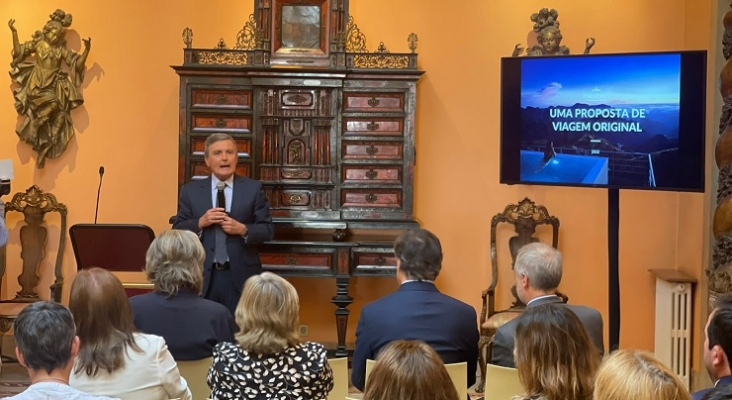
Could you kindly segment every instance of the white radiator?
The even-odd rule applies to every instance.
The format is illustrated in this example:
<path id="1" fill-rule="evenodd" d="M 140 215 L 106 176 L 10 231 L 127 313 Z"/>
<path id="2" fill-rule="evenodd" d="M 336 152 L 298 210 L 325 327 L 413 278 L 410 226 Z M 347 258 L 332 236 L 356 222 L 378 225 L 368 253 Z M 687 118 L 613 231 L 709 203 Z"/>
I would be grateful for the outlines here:
<path id="1" fill-rule="evenodd" d="M 692 341 L 691 334 L 693 317 L 692 312 L 692 282 L 674 282 L 665 280 L 657 276 L 656 285 L 655 341 L 655 356 L 679 376 L 688 388 L 690 383 L 691 375 L 691 353 Z"/>

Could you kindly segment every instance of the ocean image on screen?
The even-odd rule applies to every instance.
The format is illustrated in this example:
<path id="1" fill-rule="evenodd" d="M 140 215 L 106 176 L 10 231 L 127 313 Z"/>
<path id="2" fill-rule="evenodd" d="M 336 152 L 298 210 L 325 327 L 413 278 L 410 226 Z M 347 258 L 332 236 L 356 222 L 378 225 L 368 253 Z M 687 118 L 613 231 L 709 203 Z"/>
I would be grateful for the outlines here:
<path id="1" fill-rule="evenodd" d="M 522 182 L 650 187 L 662 186 L 674 180 L 673 172 L 679 160 L 679 121 L 681 77 L 681 57 L 678 53 L 629 56 L 564 57 L 523 59 L 521 66 L 521 130 L 520 178 Z"/>

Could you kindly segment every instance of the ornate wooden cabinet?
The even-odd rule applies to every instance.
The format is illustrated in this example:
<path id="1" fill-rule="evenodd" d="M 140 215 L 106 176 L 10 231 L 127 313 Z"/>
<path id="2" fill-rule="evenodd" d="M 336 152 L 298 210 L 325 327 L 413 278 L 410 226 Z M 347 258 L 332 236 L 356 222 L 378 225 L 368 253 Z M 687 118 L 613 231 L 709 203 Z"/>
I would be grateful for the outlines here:
<path id="1" fill-rule="evenodd" d="M 396 263 L 392 251 L 393 240 L 400 230 L 418 226 L 413 217 L 413 191 L 415 156 L 415 117 L 417 81 L 423 72 L 416 68 L 416 36 L 410 35 L 410 54 L 389 53 L 382 43 L 376 53 L 368 53 L 365 48 L 365 39 L 351 19 L 348 25 L 347 2 L 340 0 L 307 0 L 306 7 L 317 7 L 322 29 L 318 50 L 308 49 L 307 58 L 287 45 L 282 14 L 291 6 L 296 14 L 303 0 L 257 1 L 255 14 L 237 37 L 237 47 L 227 49 L 222 39 L 214 50 L 191 48 L 191 29 L 185 31 L 184 65 L 173 67 L 180 77 L 180 112 L 179 185 L 210 175 L 203 157 L 204 142 L 210 133 L 223 132 L 234 136 L 239 152 L 238 174 L 260 180 L 264 186 L 276 227 L 275 239 L 260 248 L 264 268 L 283 275 L 336 278 L 337 290 L 333 302 L 337 307 L 338 355 L 346 355 L 345 338 L 349 304 L 348 285 L 351 276 L 393 276 Z"/>

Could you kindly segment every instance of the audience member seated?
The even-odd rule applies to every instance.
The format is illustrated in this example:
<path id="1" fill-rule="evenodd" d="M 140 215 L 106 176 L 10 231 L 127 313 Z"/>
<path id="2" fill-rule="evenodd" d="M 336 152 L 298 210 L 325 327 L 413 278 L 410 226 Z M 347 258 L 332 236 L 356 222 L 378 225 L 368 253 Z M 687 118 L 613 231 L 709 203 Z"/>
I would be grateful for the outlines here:
<path id="1" fill-rule="evenodd" d="M 234 342 L 234 334 L 237 329 L 233 317 L 226 307 L 218 303 L 199 297 L 202 291 L 203 279 L 202 275 L 205 252 L 197 235 L 189 231 L 177 230 L 169 230 L 156 237 L 147 252 L 145 271 L 149 280 L 154 284 L 154 292 L 133 297 L 130 300 L 136 328 L 142 332 L 162 336 L 167 344 L 170 352 L 175 360 L 196 360 L 211 357 L 214 346 L 220 342 Z"/>
<path id="2" fill-rule="evenodd" d="M 217 344 L 213 351 L 213 362 L 206 381 L 212 390 L 210 398 L 214 400 L 229 399 L 305 399 L 317 400 L 326 399 L 333 386 L 333 374 L 327 360 L 326 350 L 321 344 L 312 342 L 301 343 L 297 331 L 299 323 L 299 299 L 295 288 L 284 279 L 272 273 L 266 272 L 247 279 L 236 309 L 236 322 L 241 330 L 236 336 L 237 344 L 224 342 Z"/>
<path id="3" fill-rule="evenodd" d="M 712 388 L 707 390 L 701 400 L 732 400 L 732 385 L 724 385 Z"/>
<path id="4" fill-rule="evenodd" d="M 600 356 L 597 352 L 580 320 L 569 308 L 553 304 L 545 304 L 529 308 L 519 317 L 515 333 L 515 361 L 520 379 L 525 390 L 522 396 L 517 396 L 512 400 L 587 400 L 592 398 L 594 376 L 600 364 Z"/>
<path id="5" fill-rule="evenodd" d="M 353 357 L 352 384 L 360 390 L 364 389 L 366 360 L 376 358 L 382 348 L 397 339 L 420 340 L 430 345 L 438 353 L 445 364 L 463 362 L 467 362 L 467 388 L 475 383 L 478 352 L 479 336 L 475 308 L 441 293 L 433 283 L 440 271 L 443 256 L 439 239 L 429 231 L 422 229 L 413 229 L 403 233 L 396 239 L 394 250 L 397 261 L 397 279 L 400 284 L 399 290 L 363 307 L 356 331 L 356 345 Z"/>
<path id="6" fill-rule="evenodd" d="M 363 400 L 459 400 L 459 396 L 441 359 L 432 347 L 421 341 L 397 340 L 386 346 L 378 356 L 375 364 L 369 376 L 369 380 L 366 386 Z"/>
<path id="7" fill-rule="evenodd" d="M 69 386 L 69 377 L 73 368 L 74 360 L 79 351 L 79 338 L 74 334 L 76 330 L 71 312 L 65 307 L 56 303 L 42 301 L 33 303 L 20 312 L 14 323 L 14 336 L 16 344 L 16 355 L 20 364 L 28 369 L 31 385 L 22 393 L 8 398 L 16 400 L 114 400 L 108 397 L 89 395 Z"/>
<path id="8" fill-rule="evenodd" d="M 596 376 L 593 400 L 690 400 L 691 396 L 678 376 L 659 361 L 650 353 L 642 351 L 625 349 L 615 352 L 602 363 Z"/>
<path id="9" fill-rule="evenodd" d="M 714 387 L 718 387 L 732 385 L 732 376 L 728 355 L 732 355 L 732 296 L 726 295 L 718 299 L 708 319 L 705 329 L 704 356 L 703 357 L 704 363 L 709 376 L 714 383 Z M 700 400 L 709 389 L 704 389 L 693 393 L 692 398 L 695 400 Z"/>
<path id="10" fill-rule="evenodd" d="M 71 287 L 70 308 L 74 316 L 81 345 L 71 378 L 71 386 L 89 393 L 106 395 L 126 400 L 161 400 L 170 399 L 191 400 L 191 395 L 186 382 L 180 375 L 177 366 L 162 337 L 136 332 L 129 303 L 120 280 L 105 269 L 92 268 L 78 273 Z"/>
<path id="11" fill-rule="evenodd" d="M 565 304 L 556 293 L 562 277 L 562 257 L 560 252 L 551 246 L 541 243 L 530 243 L 521 248 L 516 258 L 514 267 L 516 279 L 516 289 L 518 297 L 527 306 L 527 310 L 543 304 L 555 304 L 567 307 L 576 314 L 584 326 L 590 338 L 599 351 L 600 356 L 604 353 L 603 332 L 603 323 L 601 314 L 593 308 L 582 306 Z M 508 367 L 515 367 L 514 360 L 514 338 L 518 319 L 514 319 L 501 326 L 495 333 L 492 351 L 492 364 Z"/>

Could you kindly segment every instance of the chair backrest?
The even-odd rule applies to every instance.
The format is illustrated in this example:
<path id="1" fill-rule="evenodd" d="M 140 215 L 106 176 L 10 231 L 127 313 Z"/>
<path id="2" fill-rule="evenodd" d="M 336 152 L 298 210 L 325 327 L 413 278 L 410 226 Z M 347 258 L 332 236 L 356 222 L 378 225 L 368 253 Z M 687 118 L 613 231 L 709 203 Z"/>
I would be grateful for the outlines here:
<path id="1" fill-rule="evenodd" d="M 461 362 L 459 363 L 445 364 L 446 369 L 450 378 L 458 393 L 460 399 L 466 399 L 468 395 L 467 388 L 467 362 Z M 368 383 L 370 373 L 377 361 L 367 359 L 366 364 L 365 379 L 365 383 Z"/>
<path id="2" fill-rule="evenodd" d="M 21 256 L 23 260 L 21 273 L 18 279 L 21 289 L 12 301 L 30 302 L 40 300 L 39 295 L 33 290 L 38 284 L 40 278 L 37 274 L 39 267 L 45 256 L 48 231 L 45 225 L 45 214 L 52 212 L 59 212 L 61 219 L 59 241 L 56 248 L 57 252 L 54 269 L 55 279 L 51 287 L 50 299 L 60 303 L 63 285 L 62 264 L 63 256 L 66 239 L 67 207 L 57 201 L 54 195 L 50 193 L 44 193 L 38 186 L 33 185 L 23 193 L 19 192 L 14 195 L 11 201 L 5 204 L 5 212 L 17 211 L 24 215 L 25 226 L 20 229 Z M 0 280 L 4 276 L 6 269 L 4 249 L 0 256 Z"/>
<path id="3" fill-rule="evenodd" d="M 486 368 L 485 385 L 484 392 L 485 396 L 485 400 L 506 400 L 523 393 L 524 389 L 520 382 L 517 369 L 504 367 L 491 364 L 487 364 Z"/>
<path id="4" fill-rule="evenodd" d="M 539 240 L 534 236 L 537 226 L 542 225 L 552 225 L 552 246 L 557 248 L 559 232 L 559 219 L 550 215 L 546 207 L 536 204 L 528 198 L 525 198 L 516 204 L 510 204 L 505 207 L 504 211 L 493 216 L 491 223 L 491 263 L 492 279 L 489 291 L 495 289 L 497 284 L 498 272 L 497 249 L 497 227 L 499 223 L 506 223 L 514 226 L 517 235 L 510 238 L 508 242 L 512 263 L 512 268 L 517 254 L 520 248 L 525 245 Z M 516 295 L 515 290 L 511 290 L 515 299 L 513 307 L 525 306 Z"/>
<path id="5" fill-rule="evenodd" d="M 208 371 L 212 364 L 212 357 L 201 359 L 202 360 L 182 361 L 177 361 L 178 368 L 181 376 L 186 380 L 192 395 L 192 399 L 207 399 L 211 393 L 207 383 L 207 377 Z"/>
<path id="6" fill-rule="evenodd" d="M 342 357 L 340 358 L 332 358 L 327 360 L 333 372 L 333 387 L 326 400 L 343 400 L 348 394 L 348 389 L 349 385 L 348 378 L 348 357 Z"/>
<path id="7" fill-rule="evenodd" d="M 467 384 L 467 362 L 461 362 L 459 363 L 445 364 L 446 369 L 458 393 L 460 399 L 468 399 Z"/>

